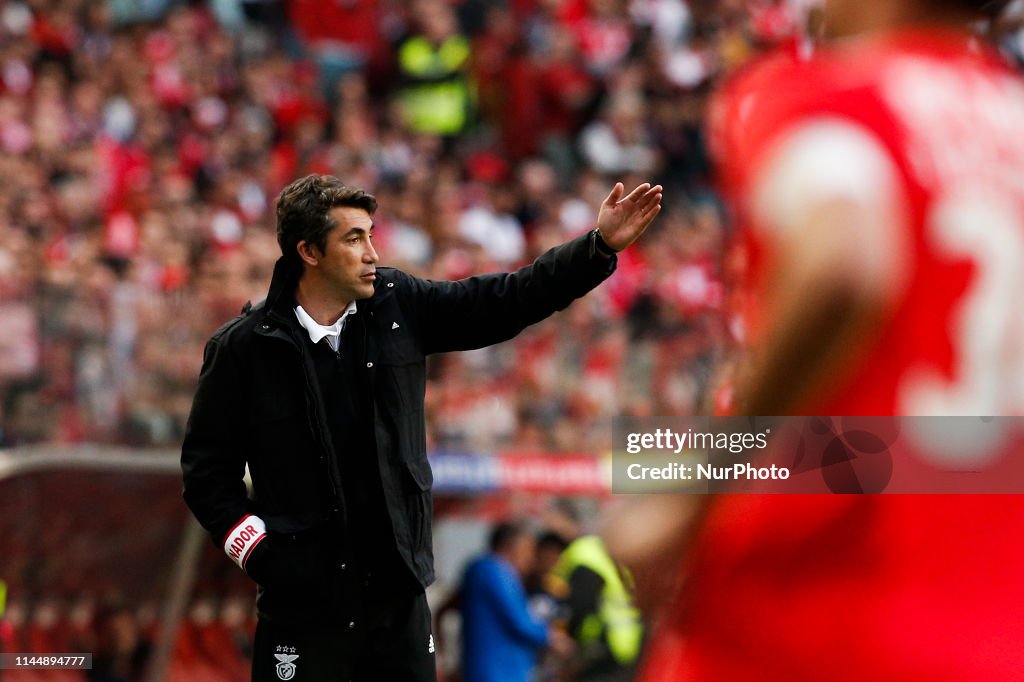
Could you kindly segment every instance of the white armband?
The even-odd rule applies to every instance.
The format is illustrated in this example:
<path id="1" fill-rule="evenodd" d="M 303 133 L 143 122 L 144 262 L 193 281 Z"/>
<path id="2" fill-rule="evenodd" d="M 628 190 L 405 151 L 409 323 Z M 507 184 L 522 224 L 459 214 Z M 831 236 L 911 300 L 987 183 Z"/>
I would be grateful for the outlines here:
<path id="1" fill-rule="evenodd" d="M 256 516 L 249 514 L 242 518 L 225 537 L 223 548 L 226 554 L 241 568 L 245 571 L 245 564 L 254 548 L 266 537 L 266 529 L 263 520 Z"/>

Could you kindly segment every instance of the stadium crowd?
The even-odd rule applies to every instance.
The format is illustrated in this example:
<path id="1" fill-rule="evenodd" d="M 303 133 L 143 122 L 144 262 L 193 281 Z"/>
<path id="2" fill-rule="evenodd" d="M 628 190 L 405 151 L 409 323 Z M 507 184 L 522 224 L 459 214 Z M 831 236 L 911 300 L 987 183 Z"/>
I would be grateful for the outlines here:
<path id="1" fill-rule="evenodd" d="M 621 256 L 618 274 L 596 294 L 502 347 L 433 360 L 427 396 L 433 448 L 600 452 L 611 415 L 688 413 L 707 403 L 714 383 L 710 369 L 726 340 L 722 214 L 709 182 L 701 122 L 714 75 L 750 52 L 753 32 L 743 4 L 645 0 L 347 2 L 86 2 L 82 0 L 18 0 L 4 4 L 0 18 L 0 315 L 5 332 L 0 343 L 1 443 L 88 442 L 174 446 L 182 434 L 206 337 L 248 300 L 262 299 L 278 249 L 273 228 L 274 196 L 289 180 L 309 172 L 331 173 L 378 195 L 377 236 L 384 263 L 439 279 L 523 265 L 548 247 L 589 229 L 609 181 L 656 181 L 670 188 L 664 215 L 635 249 Z M 759 31 L 786 24 L 785 12 L 767 12 Z"/>
<path id="2" fill-rule="evenodd" d="M 772 1 L 642 0 L 431 0 L 331 3 L 271 0 L 150 1 L 12 0 L 0 12 L 0 321 L 0 445 L 46 441 L 173 445 L 181 438 L 206 337 L 246 301 L 262 299 L 278 249 L 273 230 L 273 198 L 288 181 L 307 172 L 331 173 L 377 194 L 382 207 L 376 218 L 383 263 L 439 279 L 523 265 L 548 247 L 588 229 L 609 181 L 655 181 L 668 188 L 665 212 L 649 235 L 620 259 L 618 274 L 598 293 L 507 345 L 434 361 L 428 392 L 428 423 L 433 448 L 600 452 L 611 415 L 691 413 L 714 405 L 716 359 L 736 333 L 725 318 L 727 281 L 735 266 L 723 253 L 724 223 L 710 180 L 702 123 L 715 76 L 746 59 L 760 40 L 783 38 L 793 25 L 793 4 Z M 1017 31 L 1007 48 L 1024 53 Z"/>

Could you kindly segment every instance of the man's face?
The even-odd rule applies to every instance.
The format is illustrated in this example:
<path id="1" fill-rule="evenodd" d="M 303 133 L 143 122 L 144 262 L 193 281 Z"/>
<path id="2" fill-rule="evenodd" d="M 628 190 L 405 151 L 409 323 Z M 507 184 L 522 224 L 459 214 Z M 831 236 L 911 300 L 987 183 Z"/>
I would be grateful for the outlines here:
<path id="1" fill-rule="evenodd" d="M 521 576 L 527 574 L 533 566 L 535 559 L 535 539 L 528 533 L 523 533 L 515 538 L 509 552 L 509 560 L 517 570 Z"/>
<path id="2" fill-rule="evenodd" d="M 553 570 L 561 556 L 562 549 L 555 545 L 546 544 L 542 545 L 537 545 L 535 552 L 535 570 L 542 574 L 546 574 Z"/>
<path id="3" fill-rule="evenodd" d="M 335 207 L 328 213 L 338 224 L 327 234 L 325 250 L 316 267 L 318 273 L 338 297 L 347 302 L 372 297 L 374 290 L 375 272 L 379 257 L 372 244 L 373 220 L 365 210 L 352 207 Z"/>

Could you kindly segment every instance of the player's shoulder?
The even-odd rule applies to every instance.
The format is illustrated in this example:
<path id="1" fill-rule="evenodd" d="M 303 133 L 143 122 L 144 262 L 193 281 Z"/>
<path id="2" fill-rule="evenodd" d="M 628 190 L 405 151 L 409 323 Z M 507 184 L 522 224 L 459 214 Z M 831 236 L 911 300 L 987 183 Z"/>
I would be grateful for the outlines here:
<path id="1" fill-rule="evenodd" d="M 810 48 L 801 49 L 790 46 L 773 48 L 757 55 L 735 69 L 721 85 L 718 96 L 721 99 L 730 100 L 768 93 L 780 82 L 786 81 L 799 74 L 809 73 L 817 67 L 819 55 Z M 777 90 L 773 93 L 777 96 L 786 94 Z"/>
<path id="2" fill-rule="evenodd" d="M 877 99 L 884 105 L 897 110 L 901 109 L 900 101 L 915 98 L 925 99 L 944 91 L 955 98 L 964 98 L 966 89 L 988 80 L 1003 80 L 1009 88 L 1020 87 L 1021 80 L 997 50 L 968 34 L 959 31 L 938 29 L 928 30 L 918 28 L 893 31 L 874 38 L 866 38 L 849 45 L 830 50 L 826 63 L 833 90 Z"/>
<path id="3" fill-rule="evenodd" d="M 763 121 L 766 114 L 787 104 L 794 94 L 800 94 L 792 86 L 803 80 L 803 76 L 814 68 L 811 60 L 791 49 L 778 49 L 753 58 L 735 71 L 725 80 L 711 100 L 708 119 L 709 140 L 712 152 L 719 159 L 732 157 L 742 152 L 751 126 Z"/>
<path id="4" fill-rule="evenodd" d="M 983 148 L 996 148 L 1017 137 L 1015 125 L 997 120 L 1001 118 L 1017 120 L 1024 114 L 1024 84 L 997 51 L 965 32 L 939 29 L 926 30 L 918 28 L 894 31 L 871 40 L 863 40 L 854 48 L 832 50 L 830 69 L 837 88 L 830 93 L 838 113 L 870 130 L 896 156 L 904 155 L 910 147 L 943 147 L 950 143 L 949 137 L 975 137 Z"/>
<path id="5" fill-rule="evenodd" d="M 884 85 L 884 75 L 913 56 L 936 58 L 949 52 L 948 41 L 935 40 L 914 42 L 901 36 L 888 36 L 883 40 L 855 39 L 837 46 L 796 48 L 789 46 L 771 51 L 753 59 L 730 76 L 713 99 L 710 114 L 710 131 L 713 150 L 729 153 L 748 151 L 747 146 L 763 141 L 779 130 L 816 115 L 847 116 L 855 118 L 872 106 L 881 106 L 880 95 Z"/>
<path id="6" fill-rule="evenodd" d="M 708 119 L 709 146 L 726 191 L 734 191 L 743 186 L 752 162 L 761 155 L 769 142 L 788 126 L 818 108 L 816 102 L 829 99 L 827 92 L 835 86 L 828 76 L 828 64 L 822 55 L 799 52 L 791 48 L 773 50 L 756 57 L 729 76 L 712 99 Z"/>
<path id="7" fill-rule="evenodd" d="M 933 55 L 950 46 L 940 41 L 915 44 L 896 38 L 883 40 L 859 40 L 806 53 L 787 49 L 764 55 L 733 75 L 712 103 L 710 119 L 711 147 L 727 185 L 740 186 L 752 167 L 783 140 L 806 127 L 819 128 L 822 121 L 861 131 L 895 155 L 902 146 L 903 131 L 891 100 L 893 89 L 887 81 L 887 74 L 893 73 L 913 55 Z"/>
<path id="8" fill-rule="evenodd" d="M 719 166 L 727 189 L 744 210 L 753 210 L 759 225 L 775 222 L 791 225 L 793 213 L 811 199 L 841 196 L 871 204 L 885 188 L 900 186 L 901 133 L 882 96 L 878 80 L 880 63 L 890 58 L 888 53 L 872 46 L 846 45 L 799 58 L 787 53 L 774 56 L 739 75 L 732 92 L 734 117 L 726 134 L 732 135 Z"/>

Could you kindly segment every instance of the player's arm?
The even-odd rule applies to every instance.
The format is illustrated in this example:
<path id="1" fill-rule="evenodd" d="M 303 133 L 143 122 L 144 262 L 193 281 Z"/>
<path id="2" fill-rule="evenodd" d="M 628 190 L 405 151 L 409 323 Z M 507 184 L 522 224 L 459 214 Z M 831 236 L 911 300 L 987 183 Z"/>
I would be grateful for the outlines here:
<path id="1" fill-rule="evenodd" d="M 762 292 L 766 330 L 758 343 L 750 372 L 741 380 L 739 413 L 751 415 L 781 415 L 855 361 L 859 350 L 874 339 L 878 323 L 886 317 L 904 287 L 903 191 L 897 170 L 877 140 L 862 128 L 844 121 L 829 120 L 806 125 L 785 135 L 756 169 L 752 208 L 761 229 L 770 230 L 770 257 L 775 265 Z M 638 605 L 647 612 L 656 611 L 680 585 L 679 557 L 685 555 L 711 499 L 684 495 L 647 495 L 629 500 L 608 516 L 603 533 L 610 553 L 634 572 Z"/>
<path id="2" fill-rule="evenodd" d="M 903 181 L 888 152 L 872 134 L 857 124 L 838 119 L 824 119 L 804 124 L 784 135 L 756 167 L 750 198 L 757 228 L 767 231 L 771 266 L 760 292 L 764 329 L 754 348 L 748 373 L 741 379 L 739 395 L 740 413 L 752 415 L 788 415 L 799 403 L 844 375 L 877 340 L 878 328 L 892 312 L 906 285 L 907 232 Z"/>
<path id="3" fill-rule="evenodd" d="M 629 569 L 634 581 L 633 600 L 637 607 L 650 617 L 655 616 L 672 598 L 681 586 L 682 574 L 678 565 L 699 526 L 706 507 L 702 496 L 679 494 L 647 494 L 631 496 L 624 496 L 603 515 L 601 532 L 606 548 L 615 561 Z"/>

